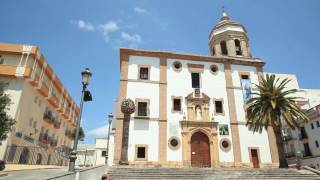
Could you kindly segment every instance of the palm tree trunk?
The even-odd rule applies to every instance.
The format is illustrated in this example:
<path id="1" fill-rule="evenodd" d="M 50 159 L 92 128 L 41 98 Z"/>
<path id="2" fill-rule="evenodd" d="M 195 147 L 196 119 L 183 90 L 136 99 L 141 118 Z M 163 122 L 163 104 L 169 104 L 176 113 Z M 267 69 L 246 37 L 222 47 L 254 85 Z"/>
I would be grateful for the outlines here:
<path id="1" fill-rule="evenodd" d="M 121 157 L 119 163 L 121 165 L 129 165 L 128 160 L 128 148 L 129 132 L 130 118 L 130 114 L 124 114 L 123 128 L 122 135 L 122 140 Z"/>
<path id="2" fill-rule="evenodd" d="M 278 150 L 279 164 L 279 168 L 288 168 L 288 164 L 287 162 L 284 148 L 283 143 L 282 137 L 281 130 L 280 128 L 274 128 L 274 132 L 276 137 L 276 142 Z"/>

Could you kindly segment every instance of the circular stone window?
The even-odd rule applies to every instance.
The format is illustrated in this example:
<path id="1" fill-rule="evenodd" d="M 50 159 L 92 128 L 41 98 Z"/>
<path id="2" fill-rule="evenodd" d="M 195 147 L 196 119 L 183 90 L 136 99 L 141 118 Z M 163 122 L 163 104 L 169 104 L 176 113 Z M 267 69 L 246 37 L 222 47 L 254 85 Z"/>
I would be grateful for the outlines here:
<path id="1" fill-rule="evenodd" d="M 224 138 L 220 140 L 220 148 L 224 151 L 229 151 L 231 148 L 231 143 L 229 139 L 225 138 Z"/>
<path id="2" fill-rule="evenodd" d="M 210 72 L 215 75 L 218 73 L 218 67 L 214 64 L 210 66 Z"/>
<path id="3" fill-rule="evenodd" d="M 174 150 L 178 149 L 180 146 L 180 142 L 178 138 L 176 137 L 171 137 L 168 142 L 169 147 Z"/>
<path id="4" fill-rule="evenodd" d="M 176 61 L 173 63 L 173 69 L 177 72 L 181 71 L 182 68 L 182 64 L 180 62 Z"/>

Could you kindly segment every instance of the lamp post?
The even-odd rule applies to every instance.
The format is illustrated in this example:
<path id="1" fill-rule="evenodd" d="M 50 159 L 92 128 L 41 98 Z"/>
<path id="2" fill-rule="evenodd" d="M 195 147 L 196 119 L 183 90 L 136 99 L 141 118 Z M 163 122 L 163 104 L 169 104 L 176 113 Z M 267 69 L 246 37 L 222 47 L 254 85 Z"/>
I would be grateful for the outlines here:
<path id="1" fill-rule="evenodd" d="M 110 131 L 112 120 L 114 116 L 112 113 L 109 113 L 108 116 L 108 121 L 109 125 L 108 129 L 107 142 L 107 146 L 105 159 L 105 163 L 107 166 L 108 162 L 108 157 L 109 147 L 110 135 Z"/>
<path id="2" fill-rule="evenodd" d="M 82 76 L 82 92 L 80 104 L 80 109 L 77 124 L 74 141 L 72 153 L 71 151 L 70 155 L 69 160 L 70 158 L 69 167 L 69 171 L 74 171 L 75 169 L 75 162 L 77 158 L 77 147 L 79 135 L 80 123 L 82 114 L 83 104 L 84 101 L 90 101 L 92 100 L 90 92 L 87 90 L 86 89 L 90 81 L 92 74 L 89 69 L 90 68 L 86 68 L 81 74 Z"/>

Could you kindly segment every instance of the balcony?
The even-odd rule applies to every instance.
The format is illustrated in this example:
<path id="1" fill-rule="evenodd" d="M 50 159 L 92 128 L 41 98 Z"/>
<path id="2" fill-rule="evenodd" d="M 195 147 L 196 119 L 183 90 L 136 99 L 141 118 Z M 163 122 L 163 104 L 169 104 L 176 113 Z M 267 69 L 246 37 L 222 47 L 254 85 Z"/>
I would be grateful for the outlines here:
<path id="1" fill-rule="evenodd" d="M 37 86 L 39 82 L 40 76 L 37 74 L 35 74 L 34 79 L 30 81 L 30 84 L 34 86 Z"/>
<path id="2" fill-rule="evenodd" d="M 50 104 L 56 108 L 57 108 L 59 104 L 58 103 L 58 99 L 56 95 L 52 94 L 51 95 L 51 96 L 48 100 Z"/>
<path id="3" fill-rule="evenodd" d="M 41 88 L 39 89 L 40 93 L 45 97 L 48 97 L 49 91 L 48 86 L 44 83 L 42 83 Z"/>
<path id="4" fill-rule="evenodd" d="M 56 119 L 53 124 L 54 124 L 54 128 L 56 129 L 60 129 L 61 123 L 61 121 L 57 119 Z"/>
<path id="5" fill-rule="evenodd" d="M 7 76 L 15 76 L 16 72 L 16 68 L 17 68 L 16 66 L 6 65 L 0 65 L 0 75 Z"/>
<path id="6" fill-rule="evenodd" d="M 47 111 L 44 113 L 43 120 L 50 124 L 53 124 L 54 120 L 54 118 L 51 111 Z"/>
<path id="7" fill-rule="evenodd" d="M 62 114 L 65 119 L 68 119 L 69 118 L 70 110 L 68 112 L 66 108 L 63 114 Z"/>
<path id="8" fill-rule="evenodd" d="M 27 67 L 26 66 L 24 73 L 24 77 L 26 78 L 30 78 L 32 73 L 32 69 Z"/>
<path id="9" fill-rule="evenodd" d="M 49 142 L 49 137 L 47 133 L 40 133 L 39 139 L 39 143 L 40 142 L 44 144 L 48 144 Z"/>
<path id="10" fill-rule="evenodd" d="M 57 145 L 57 140 L 52 138 L 50 138 L 49 143 L 51 147 L 56 147 Z"/>
<path id="11" fill-rule="evenodd" d="M 72 140 L 73 139 L 75 138 L 75 131 L 67 130 L 66 129 L 65 134 L 68 138 Z"/>

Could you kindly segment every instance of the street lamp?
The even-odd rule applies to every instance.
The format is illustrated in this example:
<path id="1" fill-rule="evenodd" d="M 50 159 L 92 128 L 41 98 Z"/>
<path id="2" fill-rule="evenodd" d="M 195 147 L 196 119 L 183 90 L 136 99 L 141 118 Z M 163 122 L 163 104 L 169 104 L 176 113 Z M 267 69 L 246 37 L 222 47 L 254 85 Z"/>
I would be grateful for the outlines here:
<path id="1" fill-rule="evenodd" d="M 108 129 L 107 142 L 107 146 L 105 159 L 105 163 L 107 166 L 108 162 L 108 157 L 109 147 L 110 135 L 110 131 L 111 125 L 114 115 L 111 113 L 109 113 L 108 116 L 108 121 L 109 125 Z"/>
<path id="2" fill-rule="evenodd" d="M 73 145 L 73 149 L 70 155 L 69 160 L 70 158 L 69 167 L 69 171 L 73 172 L 75 169 L 75 162 L 77 158 L 77 147 L 79 135 L 80 124 L 82 112 L 83 106 L 83 102 L 86 101 L 91 101 L 92 99 L 90 91 L 86 90 L 87 87 L 90 81 L 92 74 L 89 69 L 90 68 L 87 68 L 81 73 L 82 77 L 82 92 L 80 104 L 80 109 L 77 124 L 75 135 L 74 143 Z"/>

